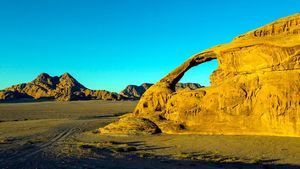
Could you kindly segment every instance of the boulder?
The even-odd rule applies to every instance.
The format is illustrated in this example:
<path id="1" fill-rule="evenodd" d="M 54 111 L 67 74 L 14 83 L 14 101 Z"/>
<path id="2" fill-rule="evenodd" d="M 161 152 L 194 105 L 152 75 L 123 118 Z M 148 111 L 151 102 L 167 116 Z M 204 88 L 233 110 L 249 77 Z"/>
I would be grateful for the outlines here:
<path id="1" fill-rule="evenodd" d="M 161 131 L 156 124 L 149 120 L 150 119 L 140 118 L 129 117 L 125 117 L 114 123 L 112 123 L 103 128 L 100 128 L 99 131 L 100 133 L 105 134 L 124 135 L 148 135 L 160 133 Z"/>

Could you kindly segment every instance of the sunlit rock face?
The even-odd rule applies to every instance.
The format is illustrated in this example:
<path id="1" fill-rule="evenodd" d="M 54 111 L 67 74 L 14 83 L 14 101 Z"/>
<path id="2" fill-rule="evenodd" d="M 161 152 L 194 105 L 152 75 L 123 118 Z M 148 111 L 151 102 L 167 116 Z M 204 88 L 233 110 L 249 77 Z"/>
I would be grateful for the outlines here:
<path id="1" fill-rule="evenodd" d="M 193 56 L 154 85 L 145 92 L 131 116 L 141 118 L 146 118 L 151 120 L 156 123 L 163 132 L 168 133 L 187 133 L 210 134 L 236 134 L 292 136 L 300 136 L 300 19 L 300 14 L 295 14 L 249 32 L 234 39 L 231 43 L 217 46 Z M 219 64 L 218 69 L 214 71 L 210 78 L 212 86 L 190 91 L 181 91 L 175 92 L 175 85 L 184 75 L 190 68 L 213 59 L 217 59 Z"/>
<path id="2" fill-rule="evenodd" d="M 117 93 L 105 91 L 106 90 L 92 90 L 88 89 L 81 84 L 73 77 L 70 74 L 66 73 L 60 76 L 55 76 L 53 77 L 45 73 L 41 73 L 37 78 L 30 82 L 11 86 L 0 92 L 0 102 L 15 101 L 19 99 L 46 100 L 68 101 L 79 100 L 90 100 L 94 99 L 101 100 L 120 100 L 121 98 Z"/>

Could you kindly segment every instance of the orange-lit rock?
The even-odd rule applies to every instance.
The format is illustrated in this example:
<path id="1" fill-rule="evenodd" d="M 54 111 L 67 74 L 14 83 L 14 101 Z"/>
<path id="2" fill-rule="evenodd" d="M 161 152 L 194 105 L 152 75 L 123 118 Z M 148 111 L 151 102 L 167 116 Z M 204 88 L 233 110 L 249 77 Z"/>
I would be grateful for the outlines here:
<path id="1" fill-rule="evenodd" d="M 146 118 L 156 123 L 163 132 L 168 133 L 229 134 L 235 134 L 294 136 L 300 136 L 300 14 L 296 14 L 291 16 L 277 20 L 277 21 L 235 38 L 231 43 L 217 46 L 200 53 L 193 56 L 154 85 L 145 92 L 131 116 L 137 118 Z M 202 63 L 212 60 L 217 58 L 219 65 L 218 69 L 211 75 L 211 86 L 191 91 L 181 91 L 175 92 L 175 86 L 189 69 Z"/>

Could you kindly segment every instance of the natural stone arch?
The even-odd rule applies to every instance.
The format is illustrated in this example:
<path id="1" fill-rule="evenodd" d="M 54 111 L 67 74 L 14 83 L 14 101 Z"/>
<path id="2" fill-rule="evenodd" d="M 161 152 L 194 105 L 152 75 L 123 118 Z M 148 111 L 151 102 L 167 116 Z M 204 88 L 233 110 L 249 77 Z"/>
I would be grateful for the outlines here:
<path id="1" fill-rule="evenodd" d="M 179 90 L 178 91 L 178 86 L 180 87 L 182 83 L 183 84 L 188 84 L 191 86 L 187 88 L 182 88 L 186 91 L 195 90 L 197 89 L 211 87 L 213 84 L 214 86 L 213 78 L 220 68 L 219 67 L 219 60 L 217 59 L 213 59 L 213 60 L 206 62 L 200 64 L 189 69 L 180 80 L 176 85 L 176 92 L 177 92 L 183 89 L 179 88 Z M 198 86 L 197 88 L 195 87 L 194 86 L 194 85 Z"/>
<path id="2" fill-rule="evenodd" d="M 255 36 L 255 30 L 247 33 L 236 38 L 230 43 L 216 46 L 194 56 L 185 62 L 146 91 L 137 106 L 133 114 L 129 114 L 121 118 L 132 117 L 137 120 L 145 118 L 155 123 L 163 133 L 200 134 L 252 135 L 300 136 L 300 102 L 299 98 L 300 89 L 299 85 L 300 79 L 300 66 L 299 62 L 300 54 L 300 38 L 296 31 L 300 29 L 300 14 L 296 14 L 279 20 L 258 29 L 261 32 L 267 32 L 274 27 L 275 33 L 270 35 L 266 33 L 267 36 Z M 210 87 L 203 88 L 191 91 L 174 91 L 174 86 L 184 75 L 190 68 L 216 58 L 217 58 L 219 63 L 218 68 L 210 77 L 212 83 Z M 119 120 L 106 128 L 112 133 L 119 129 L 124 129 Z M 141 128 L 135 128 L 137 133 Z M 288 29 L 282 30 L 286 25 Z"/>
<path id="3" fill-rule="evenodd" d="M 214 59 L 217 59 L 217 54 L 212 51 L 208 52 L 205 52 L 198 54 L 195 55 L 171 72 L 159 81 L 158 83 L 163 83 L 167 85 L 171 90 L 175 91 L 175 86 L 180 80 L 188 70 L 189 70 L 193 67 L 198 66 L 198 65 L 203 63 L 208 62 Z"/>
<path id="4" fill-rule="evenodd" d="M 150 115 L 152 113 L 158 111 L 156 112 L 160 112 L 165 109 L 165 105 L 170 97 L 175 91 L 175 87 L 176 85 L 188 70 L 192 69 L 191 68 L 203 63 L 208 62 L 214 59 L 217 59 L 217 55 L 215 52 L 211 51 L 207 51 L 195 55 L 171 72 L 150 88 L 145 92 L 137 106 L 135 110 L 134 109 L 134 114 L 138 116 L 144 116 L 148 114 Z"/>

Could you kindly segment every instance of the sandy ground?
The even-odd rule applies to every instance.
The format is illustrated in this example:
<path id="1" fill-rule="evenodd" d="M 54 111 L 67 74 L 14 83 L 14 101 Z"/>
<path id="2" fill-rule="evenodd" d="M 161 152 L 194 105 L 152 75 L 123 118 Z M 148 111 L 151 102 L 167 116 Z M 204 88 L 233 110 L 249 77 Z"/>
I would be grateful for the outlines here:
<path id="1" fill-rule="evenodd" d="M 275 168 L 300 168 L 300 138 L 284 137 L 246 136 L 211 136 L 189 135 L 169 135 L 163 134 L 148 136 L 114 136 L 102 135 L 96 132 L 96 129 L 109 123 L 117 119 L 119 115 L 132 111 L 138 102 L 122 101 L 118 102 L 110 101 L 77 101 L 75 102 L 50 102 L 28 103 L 10 103 L 0 104 L 0 168 L 116 168 L 114 169 L 123 168 L 149 169 L 164 168 L 210 168 L 214 169 L 219 168 L 260 168 L 264 169 Z"/>

